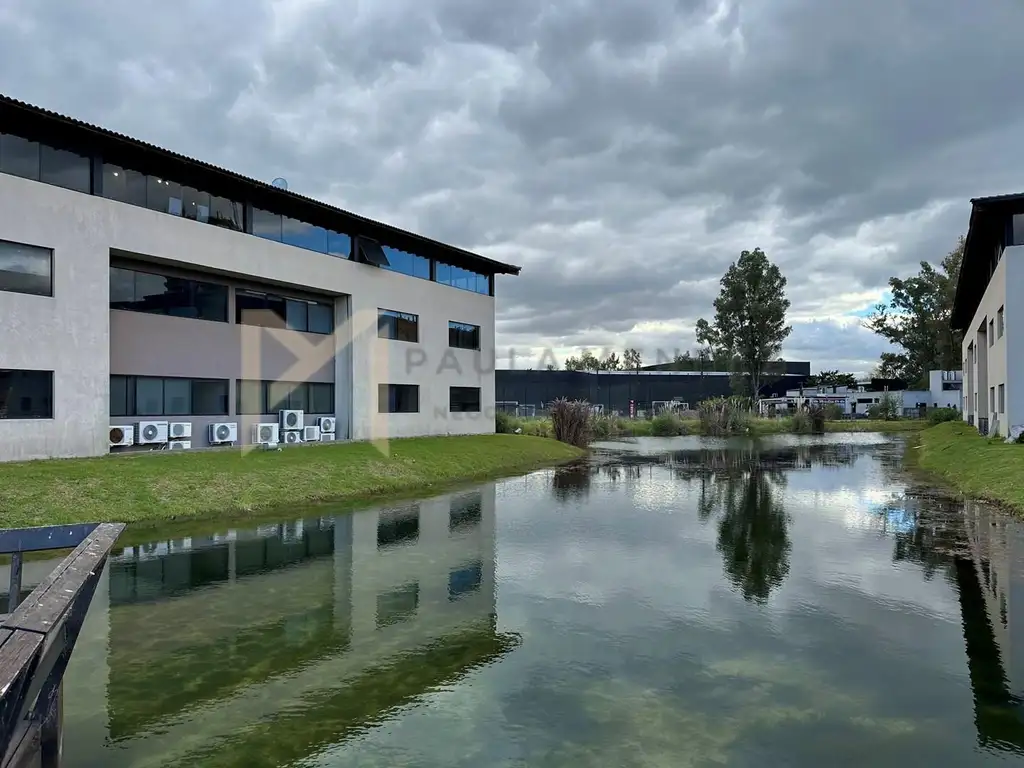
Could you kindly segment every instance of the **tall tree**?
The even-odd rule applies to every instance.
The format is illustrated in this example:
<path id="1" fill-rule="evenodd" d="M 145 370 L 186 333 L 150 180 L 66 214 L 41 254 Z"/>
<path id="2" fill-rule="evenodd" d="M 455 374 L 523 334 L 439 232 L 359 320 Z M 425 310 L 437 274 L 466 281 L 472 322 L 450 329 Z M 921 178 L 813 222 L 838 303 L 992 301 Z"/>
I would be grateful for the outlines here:
<path id="1" fill-rule="evenodd" d="M 837 370 L 822 370 L 819 374 L 810 376 L 806 382 L 806 386 L 840 386 L 855 387 L 857 384 L 857 378 L 853 374 L 847 373 L 841 373 Z"/>
<path id="2" fill-rule="evenodd" d="M 793 329 L 785 323 L 790 303 L 785 296 L 786 279 L 776 265 L 772 263 L 759 247 L 752 251 L 743 251 L 737 261 L 730 265 L 720 282 L 721 290 L 714 302 L 715 315 L 712 323 L 702 318 L 697 322 L 696 335 L 699 344 L 710 348 L 716 359 L 722 357 L 735 359 L 740 371 L 750 377 L 751 392 L 756 399 L 759 393 L 766 365 L 780 354 L 783 343 Z"/>
<path id="3" fill-rule="evenodd" d="M 601 362 L 590 350 L 584 349 L 579 357 L 570 357 L 566 359 L 565 368 L 568 371 L 596 371 L 601 370 L 602 366 Z"/>
<path id="4" fill-rule="evenodd" d="M 624 351 L 623 358 L 623 365 L 625 369 L 639 371 L 642 366 L 642 354 L 637 348 L 628 348 Z"/>
<path id="5" fill-rule="evenodd" d="M 604 359 L 600 361 L 600 369 L 610 371 L 622 370 L 622 363 L 616 352 L 610 352 Z"/>
<path id="6" fill-rule="evenodd" d="M 891 277 L 889 283 L 892 300 L 885 304 L 878 304 L 865 326 L 899 348 L 900 352 L 883 354 L 878 372 L 889 374 L 885 377 L 905 379 L 914 386 L 925 386 L 929 369 L 954 370 L 961 366 L 961 335 L 950 328 L 954 295 L 963 257 L 964 237 L 961 236 L 955 248 L 944 257 L 937 268 L 922 260 L 918 274 L 906 279 Z"/>

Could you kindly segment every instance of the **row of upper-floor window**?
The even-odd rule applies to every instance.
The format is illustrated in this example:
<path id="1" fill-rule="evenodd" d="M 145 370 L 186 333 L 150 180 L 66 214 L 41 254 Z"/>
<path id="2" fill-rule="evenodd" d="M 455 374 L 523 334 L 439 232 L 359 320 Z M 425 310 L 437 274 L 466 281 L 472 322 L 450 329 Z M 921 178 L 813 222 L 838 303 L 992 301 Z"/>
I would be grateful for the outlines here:
<path id="1" fill-rule="evenodd" d="M 346 259 L 353 258 L 353 243 L 350 235 L 257 208 L 167 179 L 110 163 L 102 163 L 94 180 L 93 158 L 12 135 L 0 133 L 0 172 L 51 184 L 87 194 L 96 194 L 106 198 L 251 234 L 267 239 Z M 491 278 L 487 275 L 444 263 L 388 246 L 381 246 L 387 260 L 378 265 L 382 268 L 485 295 L 492 294 Z"/>
<path id="2" fill-rule="evenodd" d="M 110 308 L 115 309 L 224 322 L 229 320 L 228 285 L 120 267 L 112 267 L 110 271 Z M 332 334 L 335 326 L 333 304 L 238 288 L 235 292 L 235 323 L 324 334 Z"/>
<path id="3" fill-rule="evenodd" d="M 379 308 L 378 313 L 378 338 L 419 343 L 419 315 Z M 480 326 L 454 321 L 448 321 L 449 347 L 473 350 L 480 350 Z"/>
<path id="4" fill-rule="evenodd" d="M 230 412 L 229 379 L 111 375 L 110 380 L 110 417 L 228 416 Z M 300 382 L 238 379 L 236 383 L 235 415 L 254 415 L 273 414 L 285 409 L 295 409 L 314 414 L 335 414 L 335 384 L 328 382 Z"/>

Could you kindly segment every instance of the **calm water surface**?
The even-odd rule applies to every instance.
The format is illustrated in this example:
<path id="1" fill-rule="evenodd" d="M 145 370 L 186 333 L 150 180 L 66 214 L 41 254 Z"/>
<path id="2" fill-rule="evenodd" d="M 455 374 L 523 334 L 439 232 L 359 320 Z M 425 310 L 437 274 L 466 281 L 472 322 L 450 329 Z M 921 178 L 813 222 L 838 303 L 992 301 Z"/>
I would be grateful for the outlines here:
<path id="1" fill-rule="evenodd" d="M 981 766 L 1024 763 L 1024 628 L 1024 541 L 1020 525 L 978 506 L 955 504 L 908 486 L 898 467 L 903 444 L 876 435 L 838 435 L 814 440 L 781 437 L 764 443 L 653 439 L 608 449 L 586 468 L 542 472 L 410 504 L 356 511 L 320 508 L 261 525 L 194 525 L 160 535 L 126 533 L 107 567 L 66 679 L 64 755 L 67 768 L 175 766 L 401 766 L 434 767 L 546 766 Z"/>

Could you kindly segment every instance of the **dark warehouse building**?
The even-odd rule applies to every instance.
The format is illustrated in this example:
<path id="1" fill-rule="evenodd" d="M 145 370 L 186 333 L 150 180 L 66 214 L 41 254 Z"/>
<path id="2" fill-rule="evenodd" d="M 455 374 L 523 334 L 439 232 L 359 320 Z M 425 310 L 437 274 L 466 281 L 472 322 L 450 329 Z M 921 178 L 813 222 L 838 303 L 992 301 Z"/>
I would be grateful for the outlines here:
<path id="1" fill-rule="evenodd" d="M 539 411 L 546 409 L 550 402 L 561 397 L 584 400 L 596 405 L 601 405 L 606 413 L 617 412 L 624 415 L 629 413 L 631 400 L 637 410 L 648 410 L 653 402 L 677 400 L 688 403 L 693 407 L 703 400 L 713 397 L 731 395 L 730 374 L 726 372 L 670 371 L 655 370 L 586 372 L 582 371 L 500 370 L 495 371 L 496 407 L 508 410 L 520 406 L 533 406 Z M 801 387 L 810 375 L 810 362 L 786 362 L 784 374 L 767 377 L 761 391 L 763 397 L 784 395 L 786 390 Z"/>

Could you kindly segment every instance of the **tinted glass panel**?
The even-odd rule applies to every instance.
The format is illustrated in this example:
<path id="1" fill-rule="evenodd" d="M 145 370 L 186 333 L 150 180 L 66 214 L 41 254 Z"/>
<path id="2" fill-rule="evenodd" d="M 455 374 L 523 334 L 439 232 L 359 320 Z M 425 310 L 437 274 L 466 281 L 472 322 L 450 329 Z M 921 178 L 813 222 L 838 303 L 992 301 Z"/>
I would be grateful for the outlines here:
<path id="1" fill-rule="evenodd" d="M 454 287 L 486 295 L 490 293 L 488 276 L 483 274 L 439 262 L 436 266 L 436 281 Z"/>
<path id="2" fill-rule="evenodd" d="M 476 350 L 480 349 L 480 331 L 479 326 L 451 321 L 449 323 L 449 346 L 457 348 Z"/>
<path id="3" fill-rule="evenodd" d="M 136 415 L 143 416 L 159 416 L 163 414 L 163 380 L 158 378 L 138 377 L 136 381 Z"/>
<path id="4" fill-rule="evenodd" d="M 185 186 L 182 190 L 183 215 L 188 218 L 202 222 L 208 222 L 210 217 L 210 194 Z"/>
<path id="5" fill-rule="evenodd" d="M 418 385 L 379 384 L 378 389 L 378 412 L 383 413 L 419 413 L 419 389 Z"/>
<path id="6" fill-rule="evenodd" d="M 40 144 L 26 139 L 8 134 L 0 134 L 0 172 L 35 180 L 40 180 Z"/>
<path id="7" fill-rule="evenodd" d="M 191 411 L 191 379 L 167 378 L 164 382 L 164 415 L 189 415 Z"/>
<path id="8" fill-rule="evenodd" d="M 243 227 L 242 212 L 242 204 L 224 198 L 213 196 L 211 199 L 211 207 L 209 223 L 231 229 L 241 231 Z"/>
<path id="9" fill-rule="evenodd" d="M 90 159 L 72 152 L 42 145 L 40 160 L 40 180 L 47 183 L 85 193 L 91 193 L 91 163 Z"/>
<path id="10" fill-rule="evenodd" d="M 111 268 L 110 291 L 110 308 L 223 322 L 227 322 L 227 286 L 182 278 L 164 276 L 115 267 Z"/>
<path id="11" fill-rule="evenodd" d="M 286 300 L 286 314 L 287 328 L 293 330 L 302 331 L 306 331 L 308 327 L 308 320 L 307 303 L 303 301 L 293 300 Z"/>
<path id="12" fill-rule="evenodd" d="M 430 264 L 429 259 L 398 249 L 384 246 L 383 249 L 390 265 L 386 268 L 405 274 L 426 279 L 430 278 Z"/>
<path id="13" fill-rule="evenodd" d="M 144 175 L 136 171 L 109 164 L 103 164 L 102 195 L 107 198 L 139 206 L 145 207 L 147 180 Z"/>
<path id="14" fill-rule="evenodd" d="M 148 208 L 170 214 L 179 216 L 183 213 L 181 185 L 175 182 L 150 175 L 147 179 L 147 193 L 146 204 Z"/>
<path id="15" fill-rule="evenodd" d="M 351 238 L 346 234 L 336 232 L 332 231 L 328 231 L 328 253 L 333 256 L 348 259 L 351 257 Z"/>
<path id="16" fill-rule="evenodd" d="M 0 369 L 0 419 L 53 419 L 53 371 Z"/>
<path id="17" fill-rule="evenodd" d="M 265 413 L 264 392 L 263 382 L 253 380 L 238 380 L 236 384 L 237 409 L 238 414 L 253 415 Z"/>
<path id="18" fill-rule="evenodd" d="M 313 333 L 330 334 L 334 332 L 334 306 L 324 303 L 313 303 L 308 306 L 308 330 Z"/>
<path id="19" fill-rule="evenodd" d="M 383 309 L 378 310 L 378 337 L 388 339 L 414 342 L 418 342 L 418 315 Z"/>
<path id="20" fill-rule="evenodd" d="M 283 231 L 282 238 L 285 243 L 321 253 L 326 253 L 328 246 L 327 230 L 295 219 L 284 217 L 283 222 Z"/>
<path id="21" fill-rule="evenodd" d="M 283 224 L 281 215 L 253 208 L 253 234 L 259 237 L 276 241 L 281 241 Z"/>
<path id="22" fill-rule="evenodd" d="M 288 401 L 288 408 L 298 410 L 309 411 L 308 388 L 308 384 L 298 384 L 293 387 L 290 393 Z"/>
<path id="23" fill-rule="evenodd" d="M 268 409 L 267 413 L 277 413 L 278 411 L 288 409 L 291 395 L 293 389 L 296 385 L 290 382 L 267 382 L 267 405 Z"/>
<path id="24" fill-rule="evenodd" d="M 228 405 L 229 391 L 229 384 L 227 380 L 206 380 L 198 379 L 192 381 L 191 393 L 192 411 L 193 415 L 227 415 L 229 411 Z"/>
<path id="25" fill-rule="evenodd" d="M 286 301 L 282 297 L 254 292 L 244 291 L 237 291 L 236 296 L 236 321 L 240 324 L 282 329 L 286 328 Z"/>
<path id="26" fill-rule="evenodd" d="M 1015 214 L 1012 216 L 1011 231 L 1011 245 L 1024 245 L 1024 214 Z"/>
<path id="27" fill-rule="evenodd" d="M 481 408 L 480 405 L 480 388 L 466 387 L 450 387 L 450 412 L 479 412 Z"/>
<path id="28" fill-rule="evenodd" d="M 127 391 L 128 379 L 124 376 L 112 375 L 110 378 L 110 392 L 109 409 L 111 417 L 122 417 L 130 415 Z"/>
<path id="29" fill-rule="evenodd" d="M 53 255 L 50 249 L 29 245 L 0 240 L 0 291 L 4 291 L 44 296 L 52 296 L 52 267 Z"/>
<path id="30" fill-rule="evenodd" d="M 334 385 L 329 383 L 309 383 L 309 404 L 308 409 L 310 413 L 321 414 L 332 414 L 335 412 L 334 401 Z"/>

